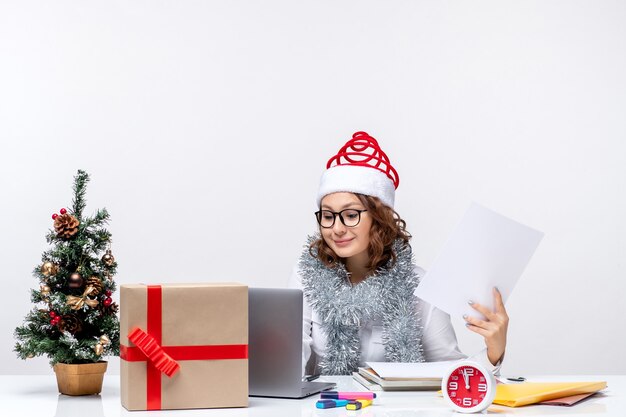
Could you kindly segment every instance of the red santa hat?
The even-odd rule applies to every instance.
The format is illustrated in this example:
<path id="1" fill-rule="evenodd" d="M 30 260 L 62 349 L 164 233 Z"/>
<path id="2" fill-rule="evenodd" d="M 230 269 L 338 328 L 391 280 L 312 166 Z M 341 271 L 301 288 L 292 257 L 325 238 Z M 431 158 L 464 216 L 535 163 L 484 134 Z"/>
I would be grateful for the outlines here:
<path id="1" fill-rule="evenodd" d="M 365 132 L 356 132 L 348 142 L 340 149 L 336 155 L 329 159 L 326 169 L 321 178 L 317 198 L 318 208 L 324 196 L 337 192 L 352 192 L 377 197 L 390 208 L 394 208 L 395 191 L 399 184 L 399 177 L 397 172 L 390 163 L 387 155 L 383 152 L 375 139 Z"/>

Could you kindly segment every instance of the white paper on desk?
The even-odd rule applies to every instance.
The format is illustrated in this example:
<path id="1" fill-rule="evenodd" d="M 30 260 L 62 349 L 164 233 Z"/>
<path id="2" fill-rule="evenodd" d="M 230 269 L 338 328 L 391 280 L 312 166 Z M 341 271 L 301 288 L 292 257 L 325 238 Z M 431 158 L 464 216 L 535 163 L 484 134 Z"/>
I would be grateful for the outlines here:
<path id="1" fill-rule="evenodd" d="M 438 362 L 408 363 L 376 362 L 366 362 L 368 366 L 372 368 L 381 378 L 401 378 L 405 379 L 422 378 L 443 378 L 444 374 L 453 366 L 451 365 L 459 361 L 440 361 Z"/>
<path id="2" fill-rule="evenodd" d="M 494 306 L 492 288 L 497 286 L 505 303 L 507 299 L 543 237 L 543 233 L 512 220 L 473 202 L 455 230 L 416 289 L 415 295 L 434 305 L 453 316 L 461 317 L 465 314 L 483 319 L 482 315 L 468 305 L 469 300 L 475 301 L 493 310 Z"/>

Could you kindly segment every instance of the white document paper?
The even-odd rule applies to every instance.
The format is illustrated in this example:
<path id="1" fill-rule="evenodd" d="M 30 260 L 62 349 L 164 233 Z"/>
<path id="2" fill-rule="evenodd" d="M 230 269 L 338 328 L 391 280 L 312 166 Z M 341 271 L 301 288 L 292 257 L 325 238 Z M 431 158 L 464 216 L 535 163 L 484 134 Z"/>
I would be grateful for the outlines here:
<path id="1" fill-rule="evenodd" d="M 543 233 L 512 220 L 473 202 L 459 224 L 416 289 L 415 295 L 453 316 L 461 318 L 464 314 L 483 319 L 482 315 L 468 305 L 468 301 L 472 300 L 486 306 L 493 311 L 494 303 L 492 291 L 493 287 L 497 287 L 502 295 L 503 301 L 506 301 L 543 237 Z"/>
<path id="2" fill-rule="evenodd" d="M 458 361 L 441 361 L 439 362 L 407 363 L 375 362 L 366 362 L 368 366 L 372 368 L 377 374 L 383 378 L 400 378 L 405 379 L 426 378 L 430 379 L 443 378 L 444 374 Z"/>

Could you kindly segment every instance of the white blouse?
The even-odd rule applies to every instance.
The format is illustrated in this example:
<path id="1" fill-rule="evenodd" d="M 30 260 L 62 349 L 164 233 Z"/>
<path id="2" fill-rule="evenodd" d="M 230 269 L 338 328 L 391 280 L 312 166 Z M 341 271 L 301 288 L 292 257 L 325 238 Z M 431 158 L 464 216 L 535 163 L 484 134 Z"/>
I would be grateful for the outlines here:
<path id="1" fill-rule="evenodd" d="M 418 299 L 417 310 L 422 319 L 423 324 L 422 345 L 426 362 L 455 360 L 467 358 L 459 349 L 455 333 L 449 315 L 423 300 Z M 303 375 L 320 373 L 316 366 L 317 358 L 324 355 L 327 343 L 327 338 L 322 328 L 320 317 L 308 303 L 305 296 L 303 303 Z M 362 322 L 359 332 L 361 343 L 361 360 L 358 366 L 365 366 L 365 362 L 371 361 L 378 362 L 385 362 L 385 350 L 382 341 L 382 317 L 375 320 Z M 500 371 L 501 362 L 493 366 L 487 356 L 487 351 L 484 349 L 471 357 L 471 359 L 479 362 L 496 374 Z M 302 278 L 297 264 L 288 283 L 289 288 L 303 289 Z M 416 266 L 416 271 L 420 276 L 424 276 L 424 270 Z"/>

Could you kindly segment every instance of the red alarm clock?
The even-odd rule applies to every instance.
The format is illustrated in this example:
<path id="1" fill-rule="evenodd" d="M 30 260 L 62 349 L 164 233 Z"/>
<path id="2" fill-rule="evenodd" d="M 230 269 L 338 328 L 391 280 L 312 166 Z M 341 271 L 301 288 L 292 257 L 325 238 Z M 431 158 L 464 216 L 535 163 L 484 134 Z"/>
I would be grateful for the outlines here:
<path id="1" fill-rule="evenodd" d="M 496 380 L 492 373 L 481 364 L 468 360 L 455 363 L 451 369 L 445 374 L 442 380 L 442 389 L 445 401 L 450 406 L 456 411 L 463 413 L 472 413 L 482 411 L 491 405 L 495 396 L 496 390 Z"/>

